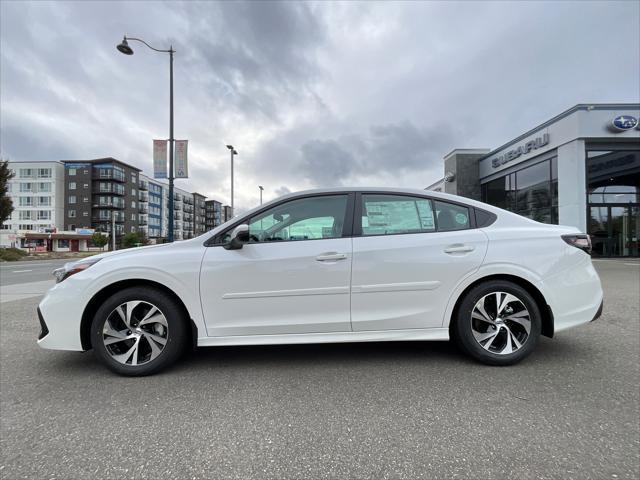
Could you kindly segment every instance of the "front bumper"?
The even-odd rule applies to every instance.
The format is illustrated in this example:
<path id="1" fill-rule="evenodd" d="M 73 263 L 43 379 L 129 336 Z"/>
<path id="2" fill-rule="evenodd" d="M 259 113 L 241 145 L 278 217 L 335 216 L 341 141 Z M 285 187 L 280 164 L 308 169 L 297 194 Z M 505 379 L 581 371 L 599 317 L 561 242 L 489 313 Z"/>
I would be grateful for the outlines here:
<path id="1" fill-rule="evenodd" d="M 603 309 L 603 300 L 602 300 L 598 309 L 591 321 L 592 322 L 596 320 L 601 317 Z"/>
<path id="2" fill-rule="evenodd" d="M 41 311 L 39 307 L 37 309 L 38 320 L 39 320 L 41 330 L 38 336 L 38 340 L 41 340 L 49 334 L 49 330 L 44 319 Z"/>

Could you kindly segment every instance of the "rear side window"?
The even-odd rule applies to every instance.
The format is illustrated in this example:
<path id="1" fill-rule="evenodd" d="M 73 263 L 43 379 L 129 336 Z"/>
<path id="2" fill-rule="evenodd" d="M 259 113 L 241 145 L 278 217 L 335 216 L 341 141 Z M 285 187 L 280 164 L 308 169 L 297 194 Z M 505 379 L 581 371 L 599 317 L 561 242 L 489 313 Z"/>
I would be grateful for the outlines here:
<path id="1" fill-rule="evenodd" d="M 469 208 L 459 205 L 438 201 L 434 201 L 437 223 L 438 227 L 438 231 L 448 231 L 468 229 L 470 228 L 470 212 Z"/>
<path id="2" fill-rule="evenodd" d="M 398 195 L 362 194 L 362 236 L 433 232 L 435 228 L 434 214 L 431 202 L 429 199 Z"/>

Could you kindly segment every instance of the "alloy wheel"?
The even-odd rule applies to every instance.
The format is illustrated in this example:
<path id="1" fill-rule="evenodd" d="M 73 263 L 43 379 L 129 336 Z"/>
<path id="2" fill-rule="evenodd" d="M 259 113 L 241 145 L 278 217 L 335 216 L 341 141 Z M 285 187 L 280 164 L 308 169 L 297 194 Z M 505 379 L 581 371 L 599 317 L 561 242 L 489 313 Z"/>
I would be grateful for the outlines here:
<path id="1" fill-rule="evenodd" d="M 135 300 L 122 303 L 109 314 L 102 330 L 102 339 L 107 352 L 113 359 L 122 364 L 133 366 L 143 365 L 156 359 L 163 351 L 168 340 L 169 333 L 167 319 L 157 306 L 145 301 Z"/>
<path id="2" fill-rule="evenodd" d="M 492 353 L 502 355 L 511 354 L 521 349 L 528 340 L 531 330 L 531 319 L 530 314 L 522 300 L 512 294 L 504 292 L 492 292 L 482 297 L 475 305 L 471 314 L 471 327 L 474 338 L 482 348 Z"/>

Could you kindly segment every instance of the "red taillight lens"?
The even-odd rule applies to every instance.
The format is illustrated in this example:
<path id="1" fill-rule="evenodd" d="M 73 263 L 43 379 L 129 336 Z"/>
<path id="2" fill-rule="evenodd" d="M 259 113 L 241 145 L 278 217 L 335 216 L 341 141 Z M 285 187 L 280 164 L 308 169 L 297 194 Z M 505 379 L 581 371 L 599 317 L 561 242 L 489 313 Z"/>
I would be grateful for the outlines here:
<path id="1" fill-rule="evenodd" d="M 562 239 L 568 244 L 584 251 L 589 254 L 591 254 L 592 248 L 591 241 L 589 236 L 584 234 L 574 234 L 572 235 L 562 235 Z"/>

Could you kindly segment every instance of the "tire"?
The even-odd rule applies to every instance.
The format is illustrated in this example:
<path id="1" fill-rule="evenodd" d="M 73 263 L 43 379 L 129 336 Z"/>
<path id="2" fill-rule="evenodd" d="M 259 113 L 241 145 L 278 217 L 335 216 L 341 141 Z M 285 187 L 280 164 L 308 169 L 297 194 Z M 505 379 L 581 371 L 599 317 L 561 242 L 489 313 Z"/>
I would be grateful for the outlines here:
<path id="1" fill-rule="evenodd" d="M 127 376 L 142 376 L 156 373 L 168 367 L 177 361 L 186 349 L 189 333 L 188 319 L 180 305 L 164 292 L 154 288 L 145 286 L 127 288 L 112 295 L 100 306 L 95 315 L 91 327 L 91 342 L 95 355 L 106 367 L 116 373 Z"/>
<path id="2" fill-rule="evenodd" d="M 494 280 L 480 284 L 471 289 L 461 301 L 451 329 L 452 337 L 464 352 L 484 364 L 501 366 L 515 364 L 529 355 L 535 348 L 539 339 L 541 330 L 541 317 L 539 307 L 531 295 L 519 285 L 504 280 Z"/>

